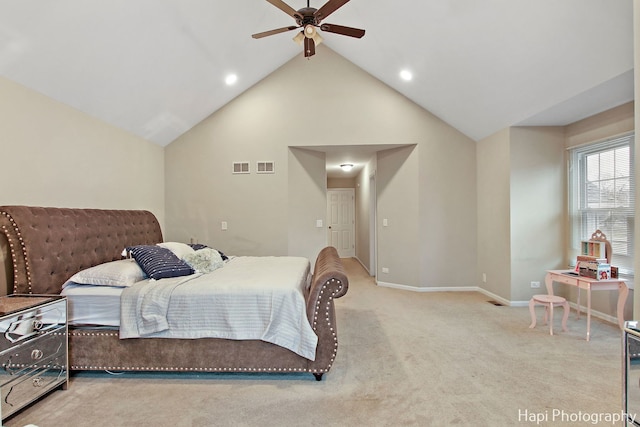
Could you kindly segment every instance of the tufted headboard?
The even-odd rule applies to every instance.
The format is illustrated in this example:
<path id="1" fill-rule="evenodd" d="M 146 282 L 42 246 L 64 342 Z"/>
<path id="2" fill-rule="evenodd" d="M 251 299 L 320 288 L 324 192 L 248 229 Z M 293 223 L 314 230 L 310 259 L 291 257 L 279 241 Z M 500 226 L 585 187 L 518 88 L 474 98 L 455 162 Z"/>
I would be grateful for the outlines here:
<path id="1" fill-rule="evenodd" d="M 156 217 L 149 211 L 131 210 L 77 209 L 21 206 L 0 206 L 0 233 L 6 237 L 6 242 L 3 246 L 8 253 L 3 256 L 10 259 L 8 276 L 13 278 L 12 293 L 54 294 L 60 293 L 62 284 L 75 273 L 83 269 L 105 262 L 121 259 L 121 253 L 126 246 L 141 244 L 153 244 L 162 242 L 162 233 Z"/>

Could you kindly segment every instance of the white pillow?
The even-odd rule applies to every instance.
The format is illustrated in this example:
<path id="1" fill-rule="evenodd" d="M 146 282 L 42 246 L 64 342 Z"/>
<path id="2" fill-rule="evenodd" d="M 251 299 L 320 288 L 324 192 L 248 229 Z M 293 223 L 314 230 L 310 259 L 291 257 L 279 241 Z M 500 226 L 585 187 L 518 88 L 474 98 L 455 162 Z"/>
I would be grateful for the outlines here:
<path id="1" fill-rule="evenodd" d="M 157 245 L 164 248 L 168 249 L 174 253 L 178 258 L 183 259 L 187 255 L 196 251 L 190 246 L 184 243 L 176 242 L 164 242 L 162 243 L 158 243 Z"/>
<path id="2" fill-rule="evenodd" d="M 198 273 L 209 273 L 224 266 L 224 262 L 219 252 L 216 250 L 209 248 L 204 248 L 187 255 L 183 260 Z"/>
<path id="3" fill-rule="evenodd" d="M 73 275 L 68 281 L 63 284 L 63 288 L 71 282 L 79 284 L 107 286 L 124 287 L 128 287 L 139 281 L 143 280 L 147 278 L 144 272 L 134 259 L 125 259 L 105 263 L 85 269 Z"/>

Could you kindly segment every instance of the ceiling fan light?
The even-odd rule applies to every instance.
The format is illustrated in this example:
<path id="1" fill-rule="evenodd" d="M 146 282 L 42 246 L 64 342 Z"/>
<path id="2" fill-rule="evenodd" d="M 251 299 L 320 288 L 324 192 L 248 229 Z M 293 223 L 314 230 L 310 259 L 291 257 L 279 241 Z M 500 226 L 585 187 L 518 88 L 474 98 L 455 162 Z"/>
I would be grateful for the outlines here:
<path id="1" fill-rule="evenodd" d="M 344 172 L 348 172 L 352 169 L 354 165 L 350 163 L 344 163 L 346 164 L 341 164 L 340 167 Z"/>
<path id="2" fill-rule="evenodd" d="M 304 40 L 305 36 L 303 31 L 300 31 L 293 39 L 297 44 L 302 45 Z"/>
<path id="3" fill-rule="evenodd" d="M 310 25 L 306 25 L 304 29 L 304 35 L 309 38 L 314 38 L 314 37 L 317 33 L 316 29 L 314 26 L 309 24 Z"/>
<path id="4" fill-rule="evenodd" d="M 316 46 L 320 45 L 323 41 L 323 38 L 317 33 L 317 31 L 313 37 L 313 41 L 314 40 Z"/>

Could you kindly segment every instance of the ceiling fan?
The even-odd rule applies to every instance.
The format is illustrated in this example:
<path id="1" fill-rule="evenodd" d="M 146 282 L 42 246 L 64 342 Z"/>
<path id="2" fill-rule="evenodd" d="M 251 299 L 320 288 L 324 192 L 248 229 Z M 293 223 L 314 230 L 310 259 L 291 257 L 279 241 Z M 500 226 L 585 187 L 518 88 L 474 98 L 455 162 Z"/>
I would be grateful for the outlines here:
<path id="1" fill-rule="evenodd" d="M 285 27 L 254 34 L 251 37 L 257 39 L 301 28 L 304 29 L 293 39 L 297 42 L 304 45 L 304 57 L 312 57 L 315 53 L 315 46 L 321 42 L 323 38 L 317 33 L 317 28 L 327 32 L 358 38 L 362 38 L 366 30 L 325 23 L 321 23 L 324 19 L 350 0 L 329 0 L 319 9 L 313 8 L 309 6 L 309 0 L 307 0 L 307 7 L 295 10 L 281 0 L 266 0 L 270 3 L 286 13 L 295 19 L 297 25 Z"/>

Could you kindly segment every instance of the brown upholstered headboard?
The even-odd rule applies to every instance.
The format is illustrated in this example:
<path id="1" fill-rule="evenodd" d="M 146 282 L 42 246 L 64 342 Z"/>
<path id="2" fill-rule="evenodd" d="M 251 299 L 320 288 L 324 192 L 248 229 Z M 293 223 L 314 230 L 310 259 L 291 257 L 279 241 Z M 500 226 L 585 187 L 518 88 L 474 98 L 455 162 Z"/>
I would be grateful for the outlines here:
<path id="1" fill-rule="evenodd" d="M 6 235 L 13 276 L 13 293 L 58 294 L 61 290 L 62 284 L 75 273 L 83 269 L 105 262 L 121 259 L 121 253 L 126 246 L 142 244 L 153 244 L 162 242 L 162 233 L 156 217 L 149 211 L 131 210 L 76 209 L 20 206 L 1 206 L 0 211 L 0 233 Z"/>

